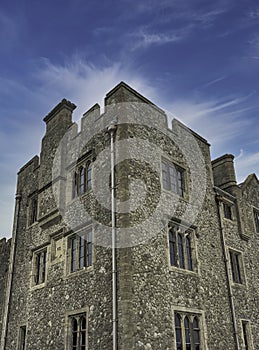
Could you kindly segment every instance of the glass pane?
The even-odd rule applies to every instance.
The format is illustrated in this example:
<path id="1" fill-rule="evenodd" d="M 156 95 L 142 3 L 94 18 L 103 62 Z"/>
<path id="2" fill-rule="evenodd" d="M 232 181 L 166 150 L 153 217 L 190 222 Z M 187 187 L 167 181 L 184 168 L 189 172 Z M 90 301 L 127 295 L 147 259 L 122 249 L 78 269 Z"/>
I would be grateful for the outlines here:
<path id="1" fill-rule="evenodd" d="M 77 241 L 76 238 L 72 238 L 71 241 L 71 272 L 77 271 L 76 270 L 76 245 Z"/>
<path id="2" fill-rule="evenodd" d="M 175 249 L 176 249 L 175 244 L 176 244 L 175 239 L 175 232 L 171 229 L 169 232 L 169 241 L 170 257 L 170 263 L 172 266 L 176 266 L 176 262 Z"/>
<path id="3" fill-rule="evenodd" d="M 181 319 L 179 314 L 176 314 L 175 317 L 175 332 L 176 340 L 177 350 L 182 350 L 182 343 L 181 326 Z"/>
<path id="4" fill-rule="evenodd" d="M 87 171 L 87 189 L 90 189 L 92 185 L 91 179 L 92 181 L 92 166 L 91 162 L 88 166 Z"/>
<path id="5" fill-rule="evenodd" d="M 80 235 L 79 252 L 79 267 L 81 270 L 84 266 L 85 268 L 85 249 L 86 243 L 84 237 L 81 237 Z"/>
<path id="6" fill-rule="evenodd" d="M 188 269 L 190 270 L 194 269 L 192 267 L 192 262 L 191 247 L 191 241 L 189 236 L 187 236 L 186 239 L 186 251 L 187 259 Z"/>
<path id="7" fill-rule="evenodd" d="M 183 197 L 184 193 L 184 187 L 183 176 L 183 172 L 179 170 L 177 171 L 178 185 L 178 194 Z"/>
<path id="8" fill-rule="evenodd" d="M 184 261 L 183 244 L 183 240 L 181 234 L 178 234 L 178 250 L 179 262 L 179 266 L 180 268 L 184 268 L 185 267 L 184 265 Z"/>

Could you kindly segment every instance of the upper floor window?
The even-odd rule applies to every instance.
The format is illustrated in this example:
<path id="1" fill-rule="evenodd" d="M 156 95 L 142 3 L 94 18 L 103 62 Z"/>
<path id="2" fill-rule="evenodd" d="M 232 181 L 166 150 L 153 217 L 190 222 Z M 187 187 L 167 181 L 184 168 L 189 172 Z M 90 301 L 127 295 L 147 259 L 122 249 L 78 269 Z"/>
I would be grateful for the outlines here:
<path id="1" fill-rule="evenodd" d="M 171 191 L 178 194 L 183 197 L 184 195 L 184 170 L 181 168 L 172 163 L 163 160 L 162 163 L 162 174 L 163 188 Z"/>
<path id="2" fill-rule="evenodd" d="M 233 250 L 229 250 L 230 262 L 232 274 L 232 278 L 233 282 L 237 283 L 242 284 L 242 280 L 241 265 L 241 253 L 237 252 Z"/>
<path id="3" fill-rule="evenodd" d="M 72 192 L 72 198 L 82 195 L 90 189 L 91 189 L 92 185 L 92 164 L 91 162 L 87 162 L 87 163 L 82 165 L 78 168 L 75 171 L 73 175 Z"/>
<path id="4" fill-rule="evenodd" d="M 87 342 L 87 324 L 86 315 L 87 314 L 84 313 L 75 315 L 69 317 L 70 321 L 70 329 L 69 340 L 68 349 L 75 350 L 86 350 Z"/>
<path id="5" fill-rule="evenodd" d="M 80 270 L 81 270 L 92 265 L 92 233 L 93 232 L 90 231 L 86 232 L 81 232 L 77 234 L 76 234 L 69 238 L 69 250 L 70 268 L 70 272 L 74 272 Z"/>
<path id="6" fill-rule="evenodd" d="M 30 204 L 29 225 L 31 225 L 37 221 L 38 207 L 38 201 L 37 196 L 33 196 L 31 199 Z"/>
<path id="7" fill-rule="evenodd" d="M 191 314 L 179 312 L 175 312 L 175 336 L 176 350 L 201 350 L 201 344 L 200 315 L 195 314 Z"/>
<path id="8" fill-rule="evenodd" d="M 35 252 L 34 255 L 33 261 L 34 265 L 33 269 L 34 275 L 34 285 L 38 285 L 44 283 L 46 279 L 46 275 L 47 255 L 47 249 L 45 249 L 38 252 Z"/>
<path id="9" fill-rule="evenodd" d="M 230 204 L 223 202 L 224 217 L 230 220 L 232 220 L 233 219 L 232 214 L 232 206 Z"/>
<path id="10" fill-rule="evenodd" d="M 169 246 L 170 262 L 171 266 L 179 267 L 180 268 L 189 270 L 193 270 L 193 257 L 194 251 L 192 247 L 192 240 L 194 239 L 193 234 L 193 230 L 189 230 L 179 229 L 178 225 L 173 225 L 169 230 Z"/>
<path id="11" fill-rule="evenodd" d="M 256 231 L 257 232 L 259 233 L 259 211 L 258 211 L 254 209 L 254 219 L 255 223 Z"/>

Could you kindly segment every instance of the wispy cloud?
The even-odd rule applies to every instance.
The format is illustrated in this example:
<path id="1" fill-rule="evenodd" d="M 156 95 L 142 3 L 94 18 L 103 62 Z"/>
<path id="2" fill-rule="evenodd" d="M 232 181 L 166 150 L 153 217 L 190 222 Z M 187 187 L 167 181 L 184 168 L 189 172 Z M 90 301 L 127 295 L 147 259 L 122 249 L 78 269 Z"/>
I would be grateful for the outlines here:
<path id="1" fill-rule="evenodd" d="M 99 67 L 76 56 L 67 63 L 57 65 L 46 59 L 42 59 L 38 64 L 38 69 L 31 73 L 30 79 L 32 86 L 13 80 L 2 79 L 1 86 L 5 86 L 5 90 L 0 88 L 0 100 L 7 102 L 0 105 L 1 124 L 0 129 L 0 147 L 1 151 L 0 158 L 1 175 L 0 188 L 1 197 L 0 202 L 0 240 L 3 234 L 10 236 L 13 217 L 14 194 L 16 185 L 16 174 L 21 166 L 36 154 L 39 154 L 40 141 L 44 133 L 43 117 L 64 97 L 72 101 L 78 106 L 73 119 L 78 120 L 87 109 L 97 102 L 102 105 L 105 94 L 123 79 L 134 88 L 140 91 L 149 98 L 153 99 L 155 95 L 155 89 L 146 80 L 124 65 L 117 63 Z M 16 117 L 19 112 L 19 118 Z"/>
<path id="2" fill-rule="evenodd" d="M 235 163 L 237 175 L 237 180 L 239 183 L 245 180 L 245 179 L 250 173 L 252 168 L 254 173 L 259 174 L 259 152 L 251 153 L 246 152 L 243 150 L 241 150 L 239 156 L 235 158 Z"/>
<path id="3" fill-rule="evenodd" d="M 206 83 L 201 87 L 203 88 L 208 87 L 222 81 L 222 80 L 226 79 L 226 76 L 222 76 L 218 78 L 210 81 Z"/>

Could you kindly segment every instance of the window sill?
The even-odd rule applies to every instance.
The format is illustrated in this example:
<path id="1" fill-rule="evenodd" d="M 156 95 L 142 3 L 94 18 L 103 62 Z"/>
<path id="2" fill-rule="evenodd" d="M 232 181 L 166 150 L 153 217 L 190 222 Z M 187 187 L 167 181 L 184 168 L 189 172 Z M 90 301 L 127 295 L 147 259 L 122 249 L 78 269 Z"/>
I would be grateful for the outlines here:
<path id="1" fill-rule="evenodd" d="M 185 269 L 178 267 L 173 266 L 169 266 L 169 272 L 174 272 L 186 274 L 196 276 L 200 275 L 198 273 L 198 271 L 191 270 Z"/>
<path id="2" fill-rule="evenodd" d="M 92 191 L 92 189 L 87 190 L 85 193 L 84 193 L 73 198 L 70 198 L 72 199 L 68 201 L 68 205 L 70 205 L 77 201 L 77 200 L 81 200 L 88 196 L 89 196 L 89 195 Z"/>
<path id="3" fill-rule="evenodd" d="M 89 273 L 93 271 L 93 266 L 88 266 L 90 267 L 83 268 L 79 270 L 72 272 L 67 273 L 65 276 L 65 278 L 70 278 L 82 275 L 82 274 Z"/>
<path id="4" fill-rule="evenodd" d="M 32 291 L 44 288 L 45 287 L 47 283 L 45 282 L 43 283 L 31 286 L 31 288 L 30 288 Z"/>

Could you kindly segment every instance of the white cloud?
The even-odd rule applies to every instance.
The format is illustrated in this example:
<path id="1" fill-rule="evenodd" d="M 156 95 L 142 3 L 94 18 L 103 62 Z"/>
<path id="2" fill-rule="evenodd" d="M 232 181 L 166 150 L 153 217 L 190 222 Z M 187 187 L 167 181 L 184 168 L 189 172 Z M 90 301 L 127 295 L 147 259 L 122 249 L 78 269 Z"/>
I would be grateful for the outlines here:
<path id="1" fill-rule="evenodd" d="M 155 90 L 147 81 L 120 63 L 114 63 L 101 68 L 85 61 L 79 57 L 74 57 L 69 63 L 62 65 L 55 65 L 46 59 L 42 59 L 39 69 L 34 75 L 33 88 L 11 80 L 5 80 L 3 84 L 7 89 L 0 89 L 0 95 L 4 97 L 4 101 L 11 101 L 4 107 L 0 105 L 0 113 L 2 120 L 0 132 L 0 147 L 1 151 L 0 160 L 1 173 L 0 190 L 1 195 L 0 208 L 0 235 L 10 235 L 12 226 L 14 197 L 16 182 L 16 174 L 20 167 L 36 154 L 38 154 L 44 129 L 43 117 L 64 97 L 75 103 L 78 107 L 75 112 L 74 119 L 80 119 L 83 113 L 98 101 L 102 107 L 105 94 L 122 80 L 152 100 L 155 95 Z M 4 129 L 3 120 L 6 125 Z"/>

